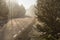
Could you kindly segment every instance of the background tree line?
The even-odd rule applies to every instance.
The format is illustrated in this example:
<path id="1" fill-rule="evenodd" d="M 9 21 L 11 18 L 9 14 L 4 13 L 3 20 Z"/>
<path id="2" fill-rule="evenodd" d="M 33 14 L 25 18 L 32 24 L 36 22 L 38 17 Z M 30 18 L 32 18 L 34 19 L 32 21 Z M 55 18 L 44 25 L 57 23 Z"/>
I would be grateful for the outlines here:
<path id="1" fill-rule="evenodd" d="M 7 0 L 0 0 L 0 26 L 3 26 L 9 19 L 14 18 L 20 18 L 25 16 L 25 13 L 26 11 L 23 5 L 20 6 L 19 4 L 13 1 Z M 6 3 L 6 1 L 7 1 L 7 2 Z"/>

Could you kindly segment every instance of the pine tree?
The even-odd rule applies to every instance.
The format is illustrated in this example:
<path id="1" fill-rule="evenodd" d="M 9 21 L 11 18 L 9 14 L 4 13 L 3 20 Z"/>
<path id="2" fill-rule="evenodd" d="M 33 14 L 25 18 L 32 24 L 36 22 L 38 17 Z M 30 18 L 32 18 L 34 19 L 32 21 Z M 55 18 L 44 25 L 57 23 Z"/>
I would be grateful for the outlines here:
<path id="1" fill-rule="evenodd" d="M 45 24 L 44 25 L 43 27 L 39 24 L 37 24 L 37 29 L 38 27 L 39 31 L 44 33 L 45 31 L 46 33 L 46 34 L 42 36 L 46 38 L 46 40 L 57 40 L 58 39 L 60 34 L 59 35 L 60 31 L 60 15 L 59 17 L 60 13 L 60 0 L 37 0 L 37 5 L 38 13 L 36 13 L 39 23 L 41 22 Z"/>

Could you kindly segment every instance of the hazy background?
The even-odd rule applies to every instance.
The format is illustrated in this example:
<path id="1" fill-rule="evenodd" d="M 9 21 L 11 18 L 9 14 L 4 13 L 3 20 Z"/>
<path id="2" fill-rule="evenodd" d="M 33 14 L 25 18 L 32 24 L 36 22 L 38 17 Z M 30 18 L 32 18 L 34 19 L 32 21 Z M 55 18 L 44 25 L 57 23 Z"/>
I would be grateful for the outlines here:
<path id="1" fill-rule="evenodd" d="M 30 6 L 35 4 L 36 2 L 36 0 L 16 0 L 20 5 L 23 4 L 26 10 L 27 9 L 30 7 Z"/>
<path id="2" fill-rule="evenodd" d="M 27 0 L 15 0 L 17 1 L 19 5 L 23 5 L 25 7 L 26 11 L 25 15 L 26 13 L 26 15 L 31 17 L 35 17 L 35 10 L 36 10 L 34 6 L 36 5 L 36 1 L 38 0 L 29 0 L 31 1 Z"/>
<path id="3" fill-rule="evenodd" d="M 15 16 L 15 14 L 19 15 L 21 17 L 22 16 L 21 14 L 23 14 L 24 15 L 25 14 L 26 16 L 35 17 L 35 11 L 36 9 L 35 9 L 36 2 L 37 0 L 31 0 L 29 1 L 29 0 L 6 0 L 6 2 L 8 6 L 9 7 L 10 13 L 9 15 L 13 16 L 14 15 Z M 24 10 L 26 10 L 26 12 L 25 13 L 21 13 L 21 12 L 24 12 Z M 20 9 L 20 11 L 16 13 L 16 11 L 15 10 L 17 10 L 18 11 Z M 23 10 L 21 9 L 21 7 L 24 7 Z M 20 8 L 18 7 L 21 6 Z M 15 13 L 13 13 L 15 11 Z M 22 5 L 24 5 L 22 6 Z M 13 11 L 14 10 L 14 11 Z M 22 10 L 22 11 L 21 10 Z M 11 13 L 12 12 L 12 13 Z"/>

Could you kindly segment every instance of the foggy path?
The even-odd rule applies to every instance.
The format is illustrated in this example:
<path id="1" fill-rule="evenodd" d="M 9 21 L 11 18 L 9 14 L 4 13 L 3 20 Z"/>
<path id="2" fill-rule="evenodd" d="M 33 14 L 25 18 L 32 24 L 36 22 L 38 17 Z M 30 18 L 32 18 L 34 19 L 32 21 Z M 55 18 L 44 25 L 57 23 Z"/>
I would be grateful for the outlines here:
<path id="1" fill-rule="evenodd" d="M 26 40 L 24 39 L 28 40 L 29 36 L 28 38 L 28 34 L 31 30 L 33 26 L 34 20 L 36 18 L 18 18 L 10 20 L 9 20 L 7 24 L 6 24 L 2 30 L 4 31 L 0 31 L 0 40 L 2 39 L 3 40 L 16 40 L 14 39 L 19 40 L 17 39 Z M 2 38 L 2 36 L 3 36 L 3 37 Z"/>

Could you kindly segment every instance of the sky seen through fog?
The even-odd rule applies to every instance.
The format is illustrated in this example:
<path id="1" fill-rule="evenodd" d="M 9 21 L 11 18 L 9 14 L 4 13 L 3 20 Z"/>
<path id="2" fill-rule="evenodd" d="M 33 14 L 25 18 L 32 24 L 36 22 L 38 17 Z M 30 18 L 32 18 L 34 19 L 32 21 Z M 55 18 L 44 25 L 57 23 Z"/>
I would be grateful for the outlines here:
<path id="1" fill-rule="evenodd" d="M 16 0 L 20 5 L 23 4 L 26 10 L 27 9 L 30 7 L 30 6 L 35 4 L 36 2 L 36 0 Z"/>

